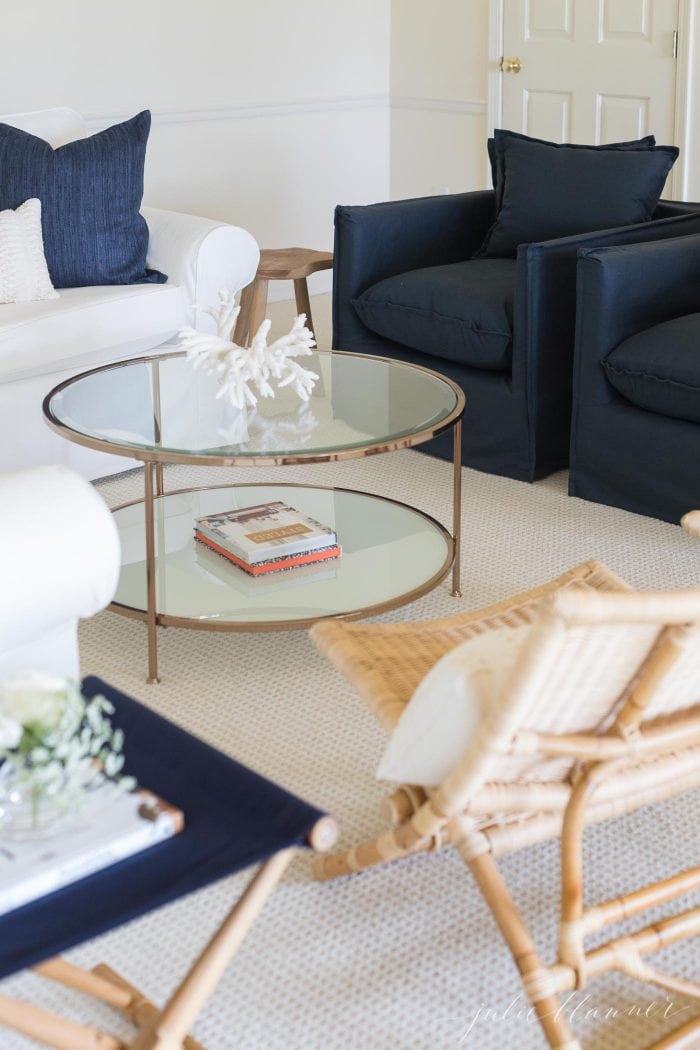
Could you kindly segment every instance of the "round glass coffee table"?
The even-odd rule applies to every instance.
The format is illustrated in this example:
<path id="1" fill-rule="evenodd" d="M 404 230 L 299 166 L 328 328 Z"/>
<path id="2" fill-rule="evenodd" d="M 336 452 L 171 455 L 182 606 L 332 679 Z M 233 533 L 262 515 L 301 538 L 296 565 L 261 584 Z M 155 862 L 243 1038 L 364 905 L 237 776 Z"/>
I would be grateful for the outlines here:
<path id="1" fill-rule="evenodd" d="M 357 618 L 389 610 L 425 594 L 452 570 L 452 593 L 459 596 L 461 433 L 464 393 L 450 380 L 421 367 L 363 354 L 317 351 L 303 362 L 320 376 L 308 402 L 302 402 L 286 387 L 272 399 L 260 399 L 254 410 L 239 410 L 218 396 L 217 378 L 192 366 L 181 351 L 134 359 L 85 372 L 58 385 L 43 401 L 46 420 L 62 437 L 85 446 L 144 461 L 144 498 L 114 509 L 122 547 L 122 572 L 111 610 L 146 621 L 148 629 L 148 682 L 158 682 L 157 625 L 230 631 L 304 628 L 325 617 Z M 244 484 L 165 491 L 163 464 L 248 467 L 330 462 L 387 452 L 420 444 L 451 427 L 454 441 L 452 534 L 428 514 L 388 498 L 345 489 L 289 484 Z M 339 560 L 253 579 L 193 539 L 194 522 L 198 517 L 279 499 L 336 530 L 343 552 Z"/>

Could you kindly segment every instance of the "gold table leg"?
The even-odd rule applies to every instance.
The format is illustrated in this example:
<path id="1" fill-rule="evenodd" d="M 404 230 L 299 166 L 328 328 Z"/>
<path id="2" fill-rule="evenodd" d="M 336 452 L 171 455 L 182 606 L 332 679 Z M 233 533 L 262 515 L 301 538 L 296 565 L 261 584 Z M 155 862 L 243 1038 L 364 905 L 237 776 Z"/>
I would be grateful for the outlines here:
<path id="1" fill-rule="evenodd" d="M 157 640 L 156 568 L 154 522 L 154 472 L 155 464 L 147 461 L 144 465 L 144 495 L 145 517 L 147 609 L 148 655 L 148 670 L 147 683 L 152 684 L 158 684 Z"/>
<path id="2" fill-rule="evenodd" d="M 461 598 L 461 494 L 462 422 L 460 418 L 455 424 L 453 430 L 454 449 L 453 454 L 453 528 L 454 556 L 452 572 L 452 596 Z"/>
<path id="3" fill-rule="evenodd" d="M 157 446 L 161 445 L 162 434 L 161 425 L 161 405 L 160 382 L 160 364 L 158 360 L 154 360 L 152 364 L 153 408 L 154 422 L 154 441 Z M 156 474 L 156 494 L 161 497 L 164 493 L 163 474 L 163 464 L 159 462 L 155 466 Z"/>

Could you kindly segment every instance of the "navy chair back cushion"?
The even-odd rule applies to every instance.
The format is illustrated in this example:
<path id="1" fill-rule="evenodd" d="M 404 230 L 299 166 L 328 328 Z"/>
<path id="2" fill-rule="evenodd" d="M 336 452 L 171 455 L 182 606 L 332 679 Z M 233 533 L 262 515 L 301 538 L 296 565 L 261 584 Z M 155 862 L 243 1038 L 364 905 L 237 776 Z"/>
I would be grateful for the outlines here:
<path id="1" fill-rule="evenodd" d="M 55 149 L 43 139 L 6 124 L 0 124 L 0 210 L 14 209 L 30 198 L 39 198 L 42 205 L 42 221 L 45 255 L 53 285 L 59 288 L 166 281 L 167 277 L 156 270 L 146 270 L 149 229 L 139 211 L 143 194 L 145 156 L 151 121 L 150 111 L 143 111 L 131 119 L 86 138 L 74 141 Z"/>
<path id="2" fill-rule="evenodd" d="M 577 149 L 650 150 L 656 146 L 655 136 L 651 135 L 639 139 L 596 145 L 573 143 L 556 143 L 549 140 L 539 139 L 509 130 L 501 129 L 496 129 L 493 137 L 487 139 L 487 148 L 492 178 L 492 183 L 495 193 L 495 211 L 499 211 L 502 203 L 504 186 L 504 144 L 510 139 L 517 139 L 528 142 L 533 142 L 554 147 L 565 146 L 570 149 Z"/>
<path id="3" fill-rule="evenodd" d="M 502 158 L 502 178 L 496 189 L 497 216 L 476 256 L 495 258 L 515 257 L 518 245 L 545 241 L 599 230 L 616 228 L 649 221 L 657 204 L 667 176 L 678 155 L 678 148 L 673 146 L 631 148 L 632 143 L 609 147 L 587 147 L 552 144 L 497 130 L 495 134 L 496 159 Z"/>

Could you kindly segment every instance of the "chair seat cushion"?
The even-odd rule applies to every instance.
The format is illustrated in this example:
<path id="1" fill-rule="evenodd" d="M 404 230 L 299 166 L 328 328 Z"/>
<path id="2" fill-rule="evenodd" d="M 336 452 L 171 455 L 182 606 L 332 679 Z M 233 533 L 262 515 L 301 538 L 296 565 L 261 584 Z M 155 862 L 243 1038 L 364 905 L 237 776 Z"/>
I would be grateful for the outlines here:
<path id="1" fill-rule="evenodd" d="M 700 423 L 700 312 L 668 321 L 641 332 L 623 342 L 610 353 L 603 364 L 609 382 L 627 400 L 647 410 L 671 417 Z"/>
<path id="2" fill-rule="evenodd" d="M 484 369 L 507 371 L 511 368 L 512 348 L 513 306 L 516 272 L 516 261 L 507 259 L 484 259 L 419 269 L 382 280 L 365 291 L 353 304 L 362 322 L 374 332 L 394 341 L 435 357 Z"/>
<path id="3" fill-rule="evenodd" d="M 403 712 L 390 738 L 377 772 L 377 779 L 437 787 L 461 759 L 472 741 L 485 711 L 500 698 L 522 650 L 534 630 L 531 624 L 494 629 L 471 638 L 457 646 L 438 661 L 421 682 Z"/>

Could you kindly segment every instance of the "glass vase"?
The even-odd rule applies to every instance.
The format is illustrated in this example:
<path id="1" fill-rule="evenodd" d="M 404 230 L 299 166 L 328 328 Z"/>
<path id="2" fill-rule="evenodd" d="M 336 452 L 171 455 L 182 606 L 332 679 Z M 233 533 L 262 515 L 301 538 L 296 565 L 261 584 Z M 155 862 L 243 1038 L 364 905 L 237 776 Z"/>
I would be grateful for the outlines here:
<path id="1" fill-rule="evenodd" d="M 4 839 L 18 841 L 45 838 L 60 833 L 74 821 L 71 811 L 59 802 L 54 793 L 47 792 L 40 782 L 22 776 L 6 761 L 0 767 L 0 842 Z"/>

